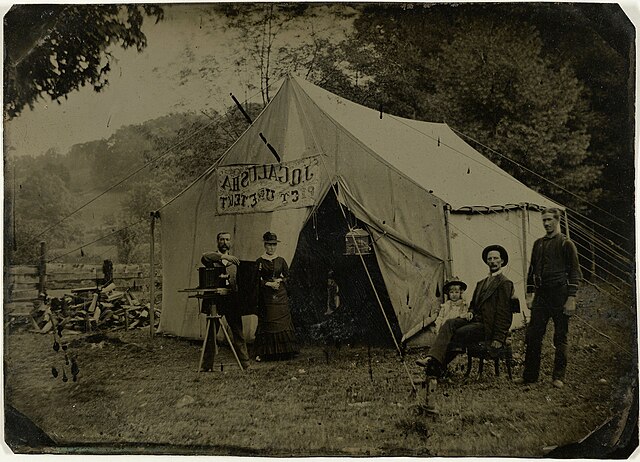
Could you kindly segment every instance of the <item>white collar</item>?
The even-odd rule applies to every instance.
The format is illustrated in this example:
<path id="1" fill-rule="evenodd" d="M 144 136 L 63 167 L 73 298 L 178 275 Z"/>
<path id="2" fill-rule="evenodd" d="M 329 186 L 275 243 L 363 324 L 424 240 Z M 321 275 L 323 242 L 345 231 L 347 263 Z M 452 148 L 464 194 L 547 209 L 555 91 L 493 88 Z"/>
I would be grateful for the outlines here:
<path id="1" fill-rule="evenodd" d="M 489 277 L 494 277 L 498 275 L 502 274 L 503 267 L 502 269 L 502 266 L 499 270 L 493 273 L 490 272 Z"/>
<path id="2" fill-rule="evenodd" d="M 268 261 L 272 261 L 276 259 L 278 256 L 277 254 L 269 255 L 265 252 L 260 258 L 264 259 Z"/>

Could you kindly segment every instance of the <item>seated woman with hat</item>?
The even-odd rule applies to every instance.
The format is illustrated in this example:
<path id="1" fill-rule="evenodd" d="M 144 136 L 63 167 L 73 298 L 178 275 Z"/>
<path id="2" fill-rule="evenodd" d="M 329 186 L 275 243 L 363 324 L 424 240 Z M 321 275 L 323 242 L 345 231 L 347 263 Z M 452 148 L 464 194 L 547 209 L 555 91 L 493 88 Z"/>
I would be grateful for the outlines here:
<path id="1" fill-rule="evenodd" d="M 277 255 L 276 251 L 278 240 L 276 234 L 267 231 L 263 236 L 265 253 L 257 259 L 259 278 L 259 316 L 255 342 L 256 361 L 286 359 L 292 357 L 299 352 L 294 327 L 289 308 L 289 302 L 286 287 L 286 281 L 289 275 L 289 269 L 285 259 Z"/>

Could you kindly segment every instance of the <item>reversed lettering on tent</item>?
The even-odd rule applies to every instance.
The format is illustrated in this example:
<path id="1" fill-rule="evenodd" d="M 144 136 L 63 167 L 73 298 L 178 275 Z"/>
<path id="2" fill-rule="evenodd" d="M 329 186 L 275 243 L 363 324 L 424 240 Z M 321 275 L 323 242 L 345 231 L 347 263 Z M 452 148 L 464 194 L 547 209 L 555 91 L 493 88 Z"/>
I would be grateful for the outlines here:
<path id="1" fill-rule="evenodd" d="M 314 205 L 319 187 L 320 174 L 319 169 L 319 155 L 306 158 L 277 164 L 257 165 L 240 165 L 219 167 L 217 175 L 217 210 L 219 214 L 228 214 L 262 212 L 266 212 L 290 208 L 300 208 Z"/>

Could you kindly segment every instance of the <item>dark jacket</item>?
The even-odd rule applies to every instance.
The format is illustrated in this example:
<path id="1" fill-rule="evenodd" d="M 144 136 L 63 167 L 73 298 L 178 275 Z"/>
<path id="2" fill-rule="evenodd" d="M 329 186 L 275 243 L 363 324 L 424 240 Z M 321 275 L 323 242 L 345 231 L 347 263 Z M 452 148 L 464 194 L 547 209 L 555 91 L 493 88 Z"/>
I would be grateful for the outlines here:
<path id="1" fill-rule="evenodd" d="M 559 233 L 551 237 L 545 236 L 536 240 L 533 246 L 527 281 L 527 293 L 533 293 L 540 289 L 549 290 L 566 289 L 567 296 L 576 296 L 579 281 L 582 276 L 579 265 L 577 250 L 575 246 L 565 235 Z"/>
<path id="2" fill-rule="evenodd" d="M 503 273 L 496 276 L 490 276 L 478 282 L 474 291 L 470 307 L 474 314 L 474 321 L 482 323 L 484 327 L 485 341 L 491 341 L 495 340 L 504 343 L 506 339 L 512 320 L 511 299 L 514 289 L 513 283 Z"/>

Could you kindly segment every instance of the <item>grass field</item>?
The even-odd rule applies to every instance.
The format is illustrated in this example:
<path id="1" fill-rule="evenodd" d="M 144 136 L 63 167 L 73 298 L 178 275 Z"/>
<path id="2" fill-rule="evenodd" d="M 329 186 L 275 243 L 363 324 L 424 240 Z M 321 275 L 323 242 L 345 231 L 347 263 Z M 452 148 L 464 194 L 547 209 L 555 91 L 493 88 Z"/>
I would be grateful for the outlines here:
<path id="1" fill-rule="evenodd" d="M 81 368 L 78 382 L 64 382 L 51 376 L 52 364 L 62 369 L 62 355 L 52 350 L 52 336 L 23 332 L 8 333 L 5 339 L 5 399 L 51 436 L 59 446 L 43 448 L 16 447 L 17 452 L 153 453 L 292 456 L 542 456 L 549 448 L 579 441 L 612 417 L 620 416 L 630 402 L 628 391 L 637 381 L 635 311 L 609 306 L 595 291 L 583 294 L 580 320 L 572 320 L 570 338 L 571 359 L 564 389 L 551 388 L 549 373 L 553 351 L 549 334 L 545 340 L 541 382 L 524 387 L 513 384 L 504 374 L 496 378 L 490 366 L 479 379 L 475 368 L 467 381 L 462 374 L 463 357 L 454 361 L 452 378 L 439 384 L 429 400 L 440 412 L 435 416 L 421 413 L 424 394 L 413 394 L 409 377 L 421 379 L 421 371 L 413 362 L 425 352 L 409 351 L 406 357 L 408 374 L 393 349 L 344 346 L 340 348 L 317 345 L 306 345 L 296 359 L 276 363 L 253 363 L 245 373 L 232 363 L 230 352 L 223 347 L 216 372 L 196 373 L 199 343 L 157 335 L 153 340 L 145 330 L 62 337 Z M 513 332 L 514 351 L 522 352 L 522 331 Z M 607 340 L 584 322 L 611 336 Z M 516 376 L 520 371 L 521 357 L 517 357 Z"/>

